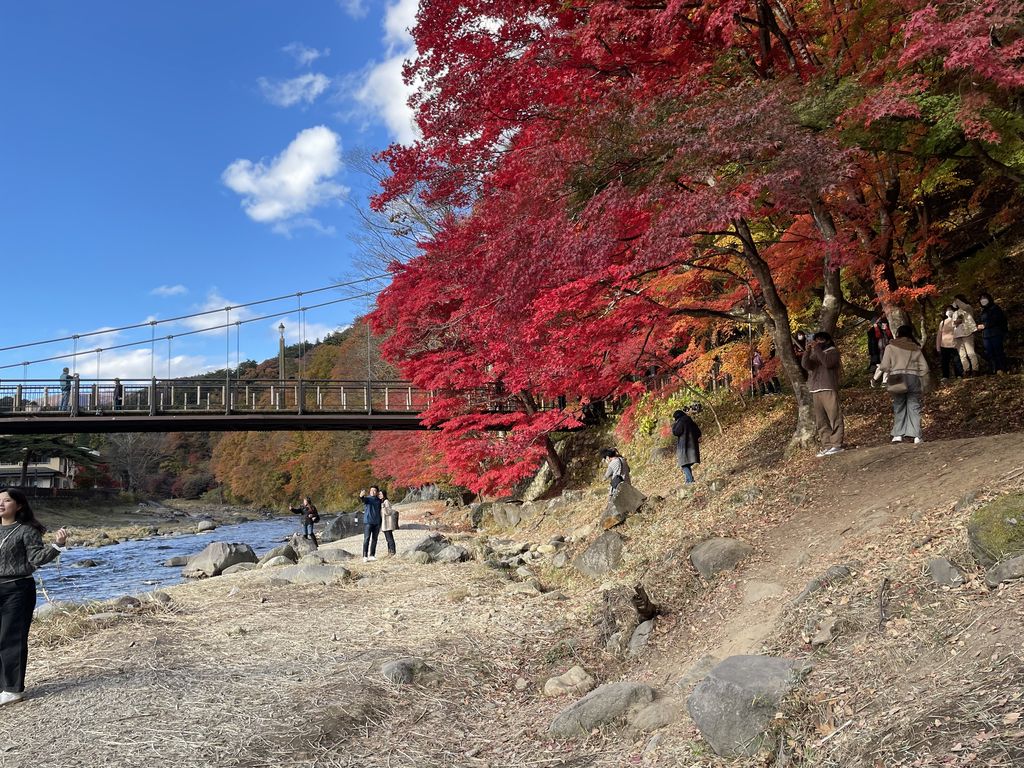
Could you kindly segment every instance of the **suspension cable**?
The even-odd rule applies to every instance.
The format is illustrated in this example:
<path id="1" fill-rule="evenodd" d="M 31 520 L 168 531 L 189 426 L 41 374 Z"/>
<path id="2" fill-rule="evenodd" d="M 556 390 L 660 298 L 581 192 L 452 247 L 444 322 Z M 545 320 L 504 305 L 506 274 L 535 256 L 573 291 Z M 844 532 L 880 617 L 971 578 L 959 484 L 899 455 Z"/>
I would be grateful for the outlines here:
<path id="1" fill-rule="evenodd" d="M 160 320 L 149 320 L 124 326 L 64 336 L 56 338 L 0 347 L 1 352 L 55 343 L 135 329 L 169 323 L 222 312 L 227 308 L 238 309 L 260 305 L 297 297 L 301 300 L 301 296 L 341 288 L 348 287 L 389 277 L 389 275 L 382 274 L 347 282 L 335 283 L 308 291 L 300 291 L 271 298 L 264 299 L 212 309 Z M 60 357 L 53 357 L 46 360 L 60 359 Z"/>
<path id="2" fill-rule="evenodd" d="M 296 308 L 284 311 L 207 327 L 189 331 L 185 331 L 158 338 L 170 342 L 171 339 L 194 335 L 223 329 L 234 326 L 287 316 L 296 313 Z M 133 347 L 151 343 L 153 339 L 142 340 L 88 350 L 57 355 L 36 360 L 0 365 L 0 370 L 12 368 L 20 366 L 65 359 L 85 353 L 92 352 L 96 353 Z M 298 311 L 303 311 L 368 297 L 376 296 L 379 292 L 371 291 L 311 305 L 300 307 Z M 213 311 L 222 313 L 223 308 Z M 109 333 L 114 331 L 105 331 Z"/>

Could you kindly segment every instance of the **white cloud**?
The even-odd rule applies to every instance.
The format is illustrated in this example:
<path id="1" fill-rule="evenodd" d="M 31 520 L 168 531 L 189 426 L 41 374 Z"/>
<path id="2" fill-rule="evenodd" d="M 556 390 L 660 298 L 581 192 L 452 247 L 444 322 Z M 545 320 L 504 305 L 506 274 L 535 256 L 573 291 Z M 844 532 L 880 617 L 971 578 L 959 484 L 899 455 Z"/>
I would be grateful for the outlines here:
<path id="1" fill-rule="evenodd" d="M 409 31 L 414 25 L 418 8 L 418 0 L 396 0 L 387 7 L 384 20 L 384 40 L 387 51 L 387 58 L 381 62 L 370 64 L 363 85 L 355 91 L 354 97 L 359 104 L 368 109 L 384 123 L 394 140 L 408 145 L 420 137 L 414 121 L 414 113 L 408 103 L 414 88 L 404 82 L 402 72 L 405 61 L 413 58 L 416 53 L 414 44 Z"/>
<path id="2" fill-rule="evenodd" d="M 366 16 L 367 12 L 367 7 L 364 0 L 338 0 L 338 5 L 351 17 L 355 19 L 360 19 Z"/>
<path id="3" fill-rule="evenodd" d="M 186 294 L 188 291 L 187 287 L 181 284 L 177 284 L 173 285 L 161 285 L 151 290 L 149 294 L 163 297 L 171 297 Z"/>
<path id="4" fill-rule="evenodd" d="M 257 81 L 264 96 L 271 104 L 280 107 L 290 107 L 302 102 L 310 104 L 326 91 L 331 81 L 327 76 L 320 73 L 308 73 L 286 80 L 271 80 L 261 77 Z"/>
<path id="5" fill-rule="evenodd" d="M 348 191 L 345 187 L 336 183 L 333 178 L 341 171 L 341 138 L 325 126 L 317 126 L 300 132 L 282 153 L 268 163 L 237 159 L 222 173 L 222 181 L 230 189 L 243 197 L 242 206 L 248 216 L 255 221 L 274 225 L 274 231 L 287 234 L 291 229 L 304 226 L 323 227 L 308 215 L 309 211 L 323 204 L 341 201 Z"/>
<path id="6" fill-rule="evenodd" d="M 308 47 L 299 42 L 292 42 L 282 48 L 283 52 L 294 58 L 298 66 L 303 67 L 308 66 L 320 58 L 330 55 L 330 48 L 320 50 Z"/>
<path id="7" fill-rule="evenodd" d="M 226 320 L 232 323 L 250 318 L 252 314 L 248 308 L 238 308 L 236 303 L 226 298 L 215 289 L 209 292 L 202 304 L 196 307 L 193 311 L 198 312 L 210 312 L 194 317 L 186 318 L 180 322 L 189 330 L 200 330 L 217 326 L 223 325 Z M 232 307 L 229 314 L 224 311 L 224 307 Z M 223 334 L 224 330 L 220 330 L 216 333 Z"/>
<path id="8" fill-rule="evenodd" d="M 160 379 L 168 375 L 168 359 L 166 355 L 166 341 L 161 344 L 159 339 L 156 347 L 157 353 L 151 360 L 151 352 L 148 346 L 132 349 L 118 350 L 102 354 L 100 360 L 100 378 L 107 379 L 120 378 L 124 380 L 133 379 L 149 379 L 152 373 Z M 211 364 L 205 357 L 198 355 L 172 354 L 170 361 L 171 376 L 179 377 L 192 375 L 223 367 L 223 362 Z M 95 360 L 84 361 L 80 356 L 78 370 L 81 378 L 93 378 L 96 372 Z M 161 345 L 165 353 L 160 355 Z"/>

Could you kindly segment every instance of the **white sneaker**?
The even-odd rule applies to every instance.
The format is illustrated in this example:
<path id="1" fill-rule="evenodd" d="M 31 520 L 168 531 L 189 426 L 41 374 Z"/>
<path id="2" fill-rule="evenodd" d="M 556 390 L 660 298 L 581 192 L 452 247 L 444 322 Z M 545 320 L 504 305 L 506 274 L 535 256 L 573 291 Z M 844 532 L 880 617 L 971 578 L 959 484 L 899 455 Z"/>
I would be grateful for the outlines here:
<path id="1" fill-rule="evenodd" d="M 902 436 L 893 436 L 891 440 L 892 443 L 901 443 L 903 440 Z"/>
<path id="2" fill-rule="evenodd" d="M 846 449 L 841 446 L 835 446 L 826 450 L 825 455 L 828 456 L 837 454 L 844 451 Z"/>
<path id="3" fill-rule="evenodd" d="M 375 556 L 371 556 L 367 559 L 370 561 L 376 561 L 376 557 Z"/>
<path id="4" fill-rule="evenodd" d="M 364 556 L 362 559 L 363 562 L 365 563 L 369 561 L 369 558 Z"/>
<path id="5" fill-rule="evenodd" d="M 922 437 L 917 437 L 914 439 L 914 443 L 916 444 L 920 444 L 924 442 Z"/>
<path id="6" fill-rule="evenodd" d="M 12 692 L 4 691 L 0 693 L 0 706 L 21 701 L 24 699 L 24 692 Z"/>
<path id="7" fill-rule="evenodd" d="M 829 455 L 829 449 L 823 449 L 818 452 L 817 451 L 816 457 L 820 458 Z"/>

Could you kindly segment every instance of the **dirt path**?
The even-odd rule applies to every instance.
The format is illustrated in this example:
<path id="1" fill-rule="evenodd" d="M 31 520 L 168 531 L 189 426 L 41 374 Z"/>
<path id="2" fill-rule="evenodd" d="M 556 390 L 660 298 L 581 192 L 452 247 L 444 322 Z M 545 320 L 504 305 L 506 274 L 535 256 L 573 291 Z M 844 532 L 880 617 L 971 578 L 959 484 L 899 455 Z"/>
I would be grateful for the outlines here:
<path id="1" fill-rule="evenodd" d="M 758 556 L 735 575 L 737 599 L 731 601 L 731 609 L 715 622 L 701 626 L 702 635 L 720 639 L 701 643 L 676 662 L 684 667 L 705 653 L 720 658 L 735 654 L 756 653 L 770 636 L 784 610 L 810 580 L 832 565 L 854 559 L 859 546 L 877 537 L 897 519 L 918 517 L 931 510 L 947 509 L 967 494 L 1024 471 L 1024 433 L 914 444 L 885 444 L 846 452 L 820 461 L 808 477 L 809 499 L 788 521 L 770 531 L 757 544 Z"/>

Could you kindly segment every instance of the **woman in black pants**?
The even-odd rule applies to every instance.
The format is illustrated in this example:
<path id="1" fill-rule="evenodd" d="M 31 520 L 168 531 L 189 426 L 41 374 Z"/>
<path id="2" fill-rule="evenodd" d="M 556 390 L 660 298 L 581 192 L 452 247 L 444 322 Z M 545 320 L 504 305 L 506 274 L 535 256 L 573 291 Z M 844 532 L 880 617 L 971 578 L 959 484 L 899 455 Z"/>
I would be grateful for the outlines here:
<path id="1" fill-rule="evenodd" d="M 394 555 L 397 553 L 396 544 L 393 532 L 398 529 L 398 511 L 393 507 L 388 499 L 387 493 L 383 489 L 379 491 L 381 501 L 382 523 L 381 528 L 387 543 L 387 547 L 389 555 Z"/>
<path id="2" fill-rule="evenodd" d="M 55 533 L 56 546 L 43 544 L 42 535 L 46 529 L 36 519 L 24 494 L 16 489 L 0 490 L 0 687 L 0 705 L 21 701 L 24 697 L 25 674 L 27 661 L 29 630 L 36 602 L 35 580 L 31 577 L 34 570 L 57 557 L 66 542 L 67 532 L 62 528 Z"/>

